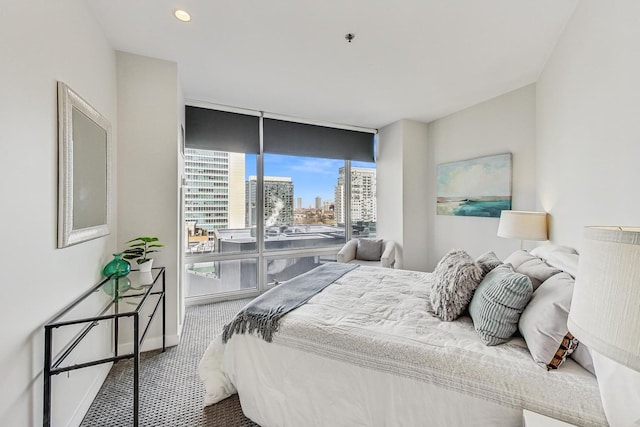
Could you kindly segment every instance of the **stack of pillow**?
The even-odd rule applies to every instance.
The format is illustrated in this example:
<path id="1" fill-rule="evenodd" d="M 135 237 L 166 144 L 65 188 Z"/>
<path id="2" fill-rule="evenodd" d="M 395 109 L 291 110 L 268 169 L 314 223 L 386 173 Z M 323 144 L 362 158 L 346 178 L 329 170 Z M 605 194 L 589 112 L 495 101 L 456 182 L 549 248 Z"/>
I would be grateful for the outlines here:
<path id="1" fill-rule="evenodd" d="M 452 250 L 441 259 L 434 271 L 430 297 L 431 311 L 442 320 L 451 321 L 462 315 L 467 309 L 473 321 L 475 330 L 485 345 L 497 345 L 506 342 L 518 331 L 525 340 L 533 359 L 541 366 L 547 369 L 556 369 L 570 356 L 593 374 L 593 366 L 588 349 L 572 336 L 567 327 L 567 320 L 572 298 L 575 275 L 577 271 L 578 255 L 573 249 L 546 244 L 529 252 L 518 250 L 502 261 L 491 251 L 475 260 L 463 250 Z"/>

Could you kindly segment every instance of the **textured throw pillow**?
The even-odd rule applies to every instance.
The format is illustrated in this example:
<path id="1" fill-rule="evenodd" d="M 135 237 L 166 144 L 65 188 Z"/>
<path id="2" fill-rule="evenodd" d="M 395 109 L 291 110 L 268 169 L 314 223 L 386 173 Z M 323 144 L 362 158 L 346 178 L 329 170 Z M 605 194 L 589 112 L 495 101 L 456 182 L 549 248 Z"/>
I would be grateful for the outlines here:
<path id="1" fill-rule="evenodd" d="M 570 308 L 574 284 L 574 279 L 567 273 L 559 273 L 546 280 L 533 294 L 519 321 L 519 330 L 526 342 L 533 359 L 540 365 L 548 370 L 557 369 L 578 346 L 578 341 L 569 332 L 567 326 L 567 319 Z"/>
<path id="2" fill-rule="evenodd" d="M 482 270 L 464 250 L 452 250 L 439 261 L 433 273 L 433 281 L 430 293 L 431 310 L 439 319 L 446 321 L 452 321 L 459 317 L 467 307 L 482 277 Z"/>
<path id="3" fill-rule="evenodd" d="M 504 262 L 512 265 L 515 271 L 527 275 L 531 280 L 534 290 L 538 288 L 542 283 L 552 276 L 561 272 L 561 270 L 550 266 L 544 262 L 541 258 L 534 256 L 523 250 L 518 250 L 509 256 Z"/>
<path id="4" fill-rule="evenodd" d="M 486 275 L 476 290 L 469 307 L 469 312 L 473 321 L 475 330 L 486 345 L 497 345 L 505 342 L 516 332 L 520 315 L 528 303 L 532 293 L 533 289 L 530 279 L 525 275 L 515 272 L 510 265 L 504 264 L 495 268 Z"/>
<path id="5" fill-rule="evenodd" d="M 381 257 L 383 244 L 383 239 L 359 239 L 358 244 L 356 250 L 356 259 L 360 260 L 369 261 L 379 261 Z"/>
<path id="6" fill-rule="evenodd" d="M 489 272 L 502 263 L 502 262 L 497 256 L 494 252 L 487 252 L 476 259 L 476 262 L 480 267 L 482 269 L 483 277 Z"/>

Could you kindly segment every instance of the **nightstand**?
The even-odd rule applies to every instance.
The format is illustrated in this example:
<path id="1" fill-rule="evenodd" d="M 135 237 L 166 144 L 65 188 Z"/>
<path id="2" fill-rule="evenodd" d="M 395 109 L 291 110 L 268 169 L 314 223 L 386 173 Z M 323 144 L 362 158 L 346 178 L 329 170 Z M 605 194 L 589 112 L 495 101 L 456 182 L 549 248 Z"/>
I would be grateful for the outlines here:
<path id="1" fill-rule="evenodd" d="M 562 421 L 556 420 L 540 414 L 526 410 L 523 410 L 523 427 L 575 427 L 574 425 Z"/>

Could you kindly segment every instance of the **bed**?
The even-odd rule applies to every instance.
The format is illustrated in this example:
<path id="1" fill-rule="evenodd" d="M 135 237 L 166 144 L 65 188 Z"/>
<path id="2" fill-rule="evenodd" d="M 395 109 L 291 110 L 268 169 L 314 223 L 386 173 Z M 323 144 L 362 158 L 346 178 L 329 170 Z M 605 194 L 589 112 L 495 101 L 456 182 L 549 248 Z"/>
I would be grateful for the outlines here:
<path id="1" fill-rule="evenodd" d="M 362 266 L 345 274 L 297 309 L 282 317 L 278 331 L 269 343 L 255 334 L 235 334 L 223 345 L 221 336 L 211 343 L 201 362 L 200 374 L 207 391 L 204 404 L 212 404 L 237 391 L 245 415 L 261 426 L 521 426 L 523 408 L 582 427 L 607 425 L 601 402 L 596 378 L 569 358 L 558 370 L 546 371 L 534 362 L 523 339 L 517 336 L 502 345 L 487 346 L 482 343 L 470 318 L 466 315 L 452 322 L 444 322 L 433 316 L 427 309 L 432 279 L 431 273 Z"/>

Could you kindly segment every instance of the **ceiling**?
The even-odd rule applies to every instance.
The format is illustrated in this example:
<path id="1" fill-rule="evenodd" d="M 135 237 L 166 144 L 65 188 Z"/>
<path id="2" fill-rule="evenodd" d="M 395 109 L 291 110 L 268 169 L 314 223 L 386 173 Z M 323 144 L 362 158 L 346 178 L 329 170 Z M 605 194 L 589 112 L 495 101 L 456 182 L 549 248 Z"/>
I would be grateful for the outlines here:
<path id="1" fill-rule="evenodd" d="M 536 81 L 576 5 L 577 0 L 204 0 L 87 0 L 114 49 L 176 62 L 185 98 L 190 99 L 311 119 L 372 128 L 378 128 L 400 119 L 410 119 L 427 122 Z M 183 8 L 192 15 L 191 23 L 181 23 L 171 14 L 175 8 Z M 354 33 L 357 37 L 349 44 L 345 39 L 345 33 Z"/>

